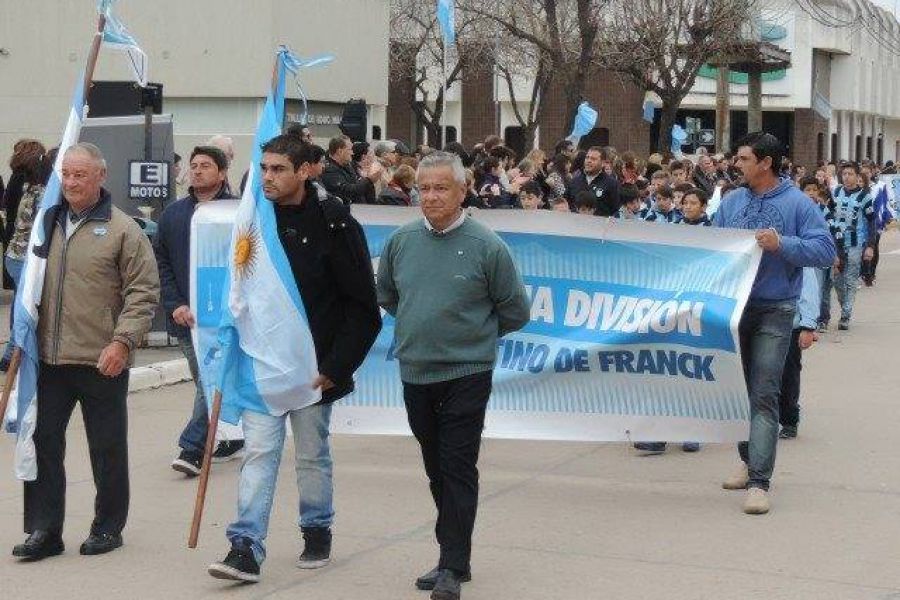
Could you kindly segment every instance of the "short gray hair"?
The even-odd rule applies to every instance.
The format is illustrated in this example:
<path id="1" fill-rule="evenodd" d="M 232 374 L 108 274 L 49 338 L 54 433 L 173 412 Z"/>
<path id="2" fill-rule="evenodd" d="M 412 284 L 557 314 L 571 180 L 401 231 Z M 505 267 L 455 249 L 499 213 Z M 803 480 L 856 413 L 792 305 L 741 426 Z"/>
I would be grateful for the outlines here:
<path id="1" fill-rule="evenodd" d="M 380 141 L 375 144 L 374 148 L 374 152 L 375 156 L 380 157 L 386 154 L 391 153 L 396 151 L 397 147 L 396 142 L 390 141 Z"/>
<path id="2" fill-rule="evenodd" d="M 107 168 L 106 162 L 101 150 L 94 144 L 87 142 L 78 142 L 67 148 L 64 155 L 68 155 L 74 153 L 81 153 L 87 155 L 103 169 Z"/>
<path id="3" fill-rule="evenodd" d="M 440 151 L 435 151 L 422 158 L 418 165 L 417 178 L 423 170 L 429 169 L 449 167 L 452 171 L 454 180 L 458 183 L 466 185 L 466 174 L 460 158 L 457 154 Z"/>

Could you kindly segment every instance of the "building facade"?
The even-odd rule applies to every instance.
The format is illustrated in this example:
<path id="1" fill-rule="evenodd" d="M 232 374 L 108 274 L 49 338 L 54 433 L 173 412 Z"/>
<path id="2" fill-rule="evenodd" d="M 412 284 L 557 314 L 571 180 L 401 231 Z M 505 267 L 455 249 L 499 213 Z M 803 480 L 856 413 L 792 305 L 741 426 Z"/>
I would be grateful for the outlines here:
<path id="1" fill-rule="evenodd" d="M 868 27 L 829 27 L 789 0 L 773 0 L 762 13 L 757 25 L 760 37 L 792 53 L 790 68 L 763 75 L 763 126 L 785 142 L 796 163 L 811 165 L 819 161 L 869 158 L 881 163 L 900 158 L 900 24 L 893 15 L 874 6 L 869 0 L 826 0 L 838 20 L 851 21 L 861 6 L 872 13 Z M 449 127 L 466 146 L 482 140 L 487 133 L 499 133 L 515 148 L 519 127 L 505 82 L 482 69 L 449 88 L 447 118 Z M 644 92 L 612 72 L 601 72 L 590 80 L 584 98 L 600 112 L 599 122 L 591 137 L 592 142 L 647 155 L 658 132 L 659 110 L 652 125 L 643 119 Z M 682 103 L 678 121 L 684 127 L 688 116 L 698 120 L 703 129 L 715 128 L 716 72 L 712 67 L 703 68 L 692 90 Z M 402 89 L 403 74 L 393 73 L 388 111 L 388 137 L 426 142 L 409 109 L 409 87 Z M 564 96 L 559 88 L 544 93 L 545 114 L 538 130 L 536 144 L 547 150 L 570 132 L 571 123 L 565 122 Z M 747 74 L 730 73 L 731 141 L 735 141 L 747 131 Z M 516 98 L 527 98 L 530 94 L 530 82 L 522 81 L 517 87 Z M 528 111 L 525 103 L 519 103 L 521 111 Z"/>
<path id="2" fill-rule="evenodd" d="M 338 133 L 341 107 L 350 99 L 366 100 L 370 136 L 384 130 L 388 90 L 388 0 L 334 0 L 326 3 L 313 0 L 155 0 L 151 2 L 123 2 L 116 5 L 117 12 L 148 56 L 150 80 L 164 85 L 163 112 L 173 114 L 175 151 L 184 155 L 214 134 L 230 135 L 236 142 L 236 168 L 242 172 L 248 164 L 257 121 L 271 77 L 275 48 L 284 43 L 302 58 L 331 52 L 336 58 L 330 65 L 301 72 L 302 85 L 310 100 L 308 121 L 319 143 Z M 36 137 L 50 146 L 58 144 L 76 79 L 80 77 L 96 22 L 93 2 L 0 0 L 0 66 L 7 82 L 0 91 L 0 173 L 5 173 L 13 142 L 22 137 Z M 95 80 L 127 80 L 129 76 L 124 60 L 113 51 L 101 50 Z M 295 85 L 288 83 L 287 119 L 298 118 L 302 110 Z"/>

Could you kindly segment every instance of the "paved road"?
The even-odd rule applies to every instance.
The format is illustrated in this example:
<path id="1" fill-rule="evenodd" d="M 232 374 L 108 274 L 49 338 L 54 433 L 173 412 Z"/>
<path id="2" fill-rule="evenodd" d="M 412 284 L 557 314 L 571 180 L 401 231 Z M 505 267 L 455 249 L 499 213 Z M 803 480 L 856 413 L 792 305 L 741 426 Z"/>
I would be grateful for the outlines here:
<path id="1" fill-rule="evenodd" d="M 719 483 L 736 465 L 731 447 L 706 447 L 696 456 L 673 451 L 664 456 L 640 458 L 624 445 L 485 441 L 482 457 L 482 498 L 475 541 L 473 582 L 464 587 L 464 598 L 499 599 L 770 599 L 811 600 L 900 599 L 900 414 L 896 402 L 900 373 L 896 340 L 900 331 L 900 235 L 887 235 L 878 287 L 860 290 L 857 316 L 848 335 L 829 334 L 805 359 L 802 434 L 780 447 L 773 493 L 774 512 L 761 518 L 741 514 L 742 494 L 721 491 Z M 103 557 L 83 558 L 76 551 L 90 523 L 93 492 L 82 425 L 76 417 L 69 435 L 69 487 L 66 555 L 36 564 L 18 564 L 11 558 L 0 558 L 0 596 L 4 599 L 106 598 L 157 599 L 244 598 L 411 599 L 428 597 L 412 588 L 412 579 L 435 562 L 436 549 L 432 539 L 433 513 L 416 447 L 411 439 L 343 436 L 335 437 L 336 489 L 335 562 L 325 570 L 304 573 L 293 567 L 300 545 L 294 523 L 297 499 L 289 457 L 283 463 L 262 584 L 236 588 L 207 577 L 204 567 L 227 550 L 223 532 L 234 511 L 237 463 L 216 466 L 199 550 L 187 550 L 185 542 L 195 486 L 169 469 L 175 438 L 190 408 L 190 384 L 133 395 L 131 402 L 132 511 L 123 549 Z M 21 540 L 21 486 L 10 478 L 11 443 L 0 440 L 0 552 Z"/>

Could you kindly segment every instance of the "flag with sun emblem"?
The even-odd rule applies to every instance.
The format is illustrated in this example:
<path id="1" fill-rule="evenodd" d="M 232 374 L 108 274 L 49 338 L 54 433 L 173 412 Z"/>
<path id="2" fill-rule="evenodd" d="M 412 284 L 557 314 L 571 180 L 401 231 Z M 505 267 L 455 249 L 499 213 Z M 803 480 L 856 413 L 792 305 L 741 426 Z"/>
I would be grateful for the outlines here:
<path id="1" fill-rule="evenodd" d="M 220 373 L 220 389 L 222 393 L 222 420 L 235 424 L 244 410 L 278 415 L 308 406 L 320 400 L 322 394 L 311 385 L 318 374 L 314 345 L 305 310 L 286 255 L 278 237 L 273 204 L 263 194 L 259 169 L 262 145 L 280 133 L 284 111 L 285 77 L 294 57 L 283 47 L 279 49 L 274 83 L 260 118 L 246 187 L 238 208 L 232 235 L 231 257 L 219 336 L 222 354 L 222 369 Z"/>

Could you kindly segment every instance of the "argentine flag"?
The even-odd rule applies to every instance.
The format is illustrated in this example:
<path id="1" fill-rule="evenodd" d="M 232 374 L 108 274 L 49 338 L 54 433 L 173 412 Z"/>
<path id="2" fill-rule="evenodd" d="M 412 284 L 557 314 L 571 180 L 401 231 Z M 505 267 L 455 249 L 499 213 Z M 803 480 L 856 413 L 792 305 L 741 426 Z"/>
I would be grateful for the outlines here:
<path id="1" fill-rule="evenodd" d="M 437 19 L 440 25 L 444 41 L 447 46 L 452 46 L 455 42 L 455 13 L 454 0 L 437 0 Z"/>
<path id="2" fill-rule="evenodd" d="M 148 62 L 147 57 L 134 38 L 121 21 L 112 14 L 112 5 L 115 0 L 101 0 L 98 4 L 98 11 L 106 17 L 102 41 L 104 46 L 110 49 L 122 51 L 125 55 L 134 80 L 142 87 L 146 87 L 148 82 Z"/>
<path id="3" fill-rule="evenodd" d="M 278 237 L 273 203 L 263 196 L 259 165 L 262 157 L 261 145 L 280 134 L 284 110 L 285 78 L 288 67 L 296 59 L 282 47 L 278 52 L 275 81 L 267 99 L 259 123 L 246 188 L 238 208 L 232 235 L 230 260 L 219 340 L 223 354 L 219 388 L 222 393 L 222 420 L 235 424 L 244 410 L 266 413 L 276 416 L 311 405 L 321 399 L 321 393 L 311 385 L 318 374 L 314 345 L 305 310 L 286 255 Z"/>
<path id="4" fill-rule="evenodd" d="M 41 300 L 46 264 L 46 252 L 35 253 L 36 248 L 41 248 L 47 240 L 47 234 L 43 228 L 45 215 L 48 209 L 60 203 L 61 197 L 61 169 L 65 151 L 78 141 L 83 121 L 85 105 L 83 78 L 80 78 L 71 103 L 69 115 L 52 173 L 45 188 L 30 236 L 26 259 L 15 297 L 14 314 L 13 343 L 22 351 L 16 386 L 10 397 L 10 409 L 6 417 L 6 429 L 17 434 L 15 454 L 15 473 L 18 480 L 33 481 L 38 477 L 34 443 L 32 439 L 36 427 L 37 405 L 36 393 L 39 355 L 37 339 L 38 307 Z"/>

